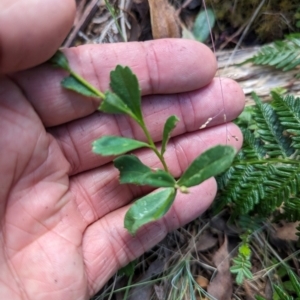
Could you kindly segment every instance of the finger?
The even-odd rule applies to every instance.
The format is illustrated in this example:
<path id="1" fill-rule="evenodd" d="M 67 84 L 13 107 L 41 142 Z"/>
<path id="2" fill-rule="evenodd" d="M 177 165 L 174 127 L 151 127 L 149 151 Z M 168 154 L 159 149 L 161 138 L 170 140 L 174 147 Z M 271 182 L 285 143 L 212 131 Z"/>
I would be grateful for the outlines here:
<path id="1" fill-rule="evenodd" d="M 197 130 L 201 127 L 209 127 L 224 123 L 224 114 L 226 114 L 226 121 L 230 121 L 238 116 L 244 107 L 244 95 L 240 87 L 234 81 L 227 79 L 222 79 L 222 89 L 218 78 L 212 81 L 213 82 L 202 89 L 187 93 L 183 93 L 176 95 L 147 96 L 143 102 L 143 111 L 145 116 L 145 120 L 151 135 L 156 142 L 161 140 L 163 127 L 166 120 L 170 115 L 175 115 L 179 117 L 180 121 L 173 132 L 173 136 L 177 136 L 186 132 L 191 132 Z M 124 136 L 141 140 L 145 140 L 145 136 L 135 122 L 124 116 L 116 116 L 98 113 L 93 115 L 50 130 L 51 134 L 56 138 L 71 166 L 70 173 L 74 174 L 100 166 L 111 160 L 111 157 L 105 157 L 94 154 L 91 150 L 91 145 L 93 141 L 105 135 L 111 135 Z M 222 142 L 226 142 L 227 135 L 224 133 Z"/>
<path id="2" fill-rule="evenodd" d="M 42 0 L 44 1 L 36 0 L 6 0 L 0 2 L 0 73 L 6 73 L 28 68 L 41 63 L 51 57 L 61 44 L 63 40 L 66 36 L 72 25 L 75 14 L 75 0 Z"/>
<path id="3" fill-rule="evenodd" d="M 129 66 L 138 77 L 143 95 L 177 93 L 198 89 L 208 84 L 216 73 L 216 61 L 212 52 L 204 45 L 197 42 L 178 39 L 164 39 L 142 43 L 130 43 L 95 45 L 88 45 L 64 50 L 72 68 L 99 89 L 103 92 L 109 88 L 109 73 L 119 64 Z M 15 81 L 25 93 L 46 126 L 53 126 L 86 116 L 94 112 L 99 103 L 65 90 L 60 86 L 60 82 L 66 73 L 46 64 L 37 68 L 13 75 Z"/>
<path id="4" fill-rule="evenodd" d="M 119 173 L 117 169 L 116 170 L 111 163 L 100 168 L 82 173 L 73 177 L 70 183 L 70 189 L 77 201 L 77 206 L 80 210 L 86 224 L 90 224 L 129 203 L 134 199 L 140 197 L 152 189 L 131 185 L 120 185 L 119 180 Z M 212 146 L 226 143 L 233 146 L 238 150 L 242 144 L 242 135 L 238 127 L 231 123 L 226 126 L 220 126 L 208 129 L 202 132 L 195 132 L 187 134 L 171 139 L 165 156 L 166 162 L 172 175 L 177 179 L 196 157 Z M 135 152 L 143 163 L 153 168 L 162 168 L 157 158 L 153 152 L 147 149 L 143 149 Z M 227 141 L 224 140 L 224 135 L 227 131 Z M 234 134 L 234 138 L 230 137 Z"/>
<path id="5" fill-rule="evenodd" d="M 216 183 L 214 179 L 209 179 L 199 186 L 192 188 L 189 194 L 178 194 L 172 206 L 166 215 L 160 220 L 146 225 L 138 231 L 135 237 L 131 236 L 124 227 L 124 216 L 129 207 L 123 207 L 88 227 L 84 235 L 82 246 L 87 277 L 89 285 L 90 295 L 93 295 L 104 286 L 104 285 L 119 269 L 140 256 L 159 242 L 171 231 L 184 225 L 201 215 L 210 205 L 216 194 Z"/>

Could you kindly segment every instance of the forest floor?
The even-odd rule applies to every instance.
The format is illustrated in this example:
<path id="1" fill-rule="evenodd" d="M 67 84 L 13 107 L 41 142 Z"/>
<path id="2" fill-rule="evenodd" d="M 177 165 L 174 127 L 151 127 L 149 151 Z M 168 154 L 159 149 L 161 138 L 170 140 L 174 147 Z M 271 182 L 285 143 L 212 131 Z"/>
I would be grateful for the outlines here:
<path id="1" fill-rule="evenodd" d="M 250 95 L 253 90 L 267 100 L 271 88 L 282 87 L 295 94 L 299 94 L 300 87 L 299 81 L 295 82 L 293 72 L 284 75 L 261 68 L 237 66 L 236 65 L 255 53 L 260 46 L 278 39 L 283 39 L 285 34 L 300 31 L 300 9 L 295 1 L 286 0 L 266 1 L 262 0 L 234 1 L 207 0 L 206 5 L 200 0 L 113 0 L 77 0 L 77 14 L 72 31 L 64 42 L 63 47 L 76 46 L 89 43 L 111 43 L 150 40 L 154 38 L 172 37 L 177 38 L 196 38 L 195 20 L 201 11 L 205 11 L 205 21 L 201 26 L 203 41 L 214 50 L 218 59 L 220 68 L 218 76 L 227 76 L 239 81 L 247 96 L 247 104 L 252 104 Z M 271 285 L 275 282 L 282 285 L 293 293 L 290 282 L 281 264 L 284 260 L 299 276 L 299 241 L 296 232 L 297 223 L 266 223 L 253 234 L 251 245 L 252 255 L 251 259 L 253 279 L 244 281 L 242 285 L 236 284 L 234 276 L 229 269 L 240 245 L 241 229 L 235 224 L 229 223 L 230 209 L 225 209 L 216 215 L 210 210 L 202 216 L 189 224 L 171 233 L 160 243 L 136 261 L 134 275 L 130 277 L 115 275 L 94 299 L 128 299 L 132 300 L 169 299 L 216 299 L 220 300 L 239 299 L 253 300 L 257 295 L 269 299 L 280 299 Z M 207 18 L 212 24 L 208 25 Z"/>

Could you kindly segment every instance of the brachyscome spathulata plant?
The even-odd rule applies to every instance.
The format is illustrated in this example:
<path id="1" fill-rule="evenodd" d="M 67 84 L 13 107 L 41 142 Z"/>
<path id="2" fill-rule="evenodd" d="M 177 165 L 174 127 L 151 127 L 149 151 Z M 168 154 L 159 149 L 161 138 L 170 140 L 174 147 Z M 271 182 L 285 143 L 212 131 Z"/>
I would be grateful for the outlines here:
<path id="1" fill-rule="evenodd" d="M 198 185 L 209 178 L 218 174 L 226 170 L 231 164 L 235 155 L 235 149 L 230 146 L 225 146 L 219 145 L 209 149 L 195 159 L 179 179 L 175 179 L 169 172 L 164 156 L 170 136 L 179 119 L 173 115 L 166 120 L 162 133 L 162 141 L 160 149 L 156 146 L 145 124 L 141 108 L 141 94 L 137 78 L 132 72 L 129 67 L 125 67 L 118 65 L 110 74 L 110 86 L 112 91 L 101 92 L 87 82 L 70 68 L 68 61 L 62 52 L 58 51 L 49 62 L 65 70 L 70 74 L 61 83 L 63 87 L 89 97 L 96 97 L 100 99 L 99 110 L 105 113 L 114 114 L 125 114 L 134 120 L 142 129 L 146 138 L 146 142 L 119 136 L 103 136 L 92 143 L 92 151 L 97 154 L 104 156 L 117 156 L 113 161 L 114 165 L 120 172 L 120 183 L 125 184 L 148 185 L 159 189 L 135 201 L 125 215 L 124 226 L 130 233 L 134 235 L 140 227 L 148 223 L 159 219 L 165 215 L 171 206 L 175 199 L 177 192 L 188 193 L 188 188 Z M 142 163 L 138 157 L 132 154 L 125 154 L 139 148 L 147 148 L 153 151 L 161 163 L 163 169 L 156 169 L 154 170 Z"/>

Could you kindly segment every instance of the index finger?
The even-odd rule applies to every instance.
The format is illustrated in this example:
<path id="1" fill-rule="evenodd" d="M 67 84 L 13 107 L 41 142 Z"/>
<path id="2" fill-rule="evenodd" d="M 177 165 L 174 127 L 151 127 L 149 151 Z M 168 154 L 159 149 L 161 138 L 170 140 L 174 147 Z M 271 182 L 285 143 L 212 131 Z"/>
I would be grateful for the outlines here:
<path id="1" fill-rule="evenodd" d="M 179 39 L 164 39 L 154 41 L 129 43 L 94 45 L 87 45 L 64 50 L 72 69 L 83 76 L 87 80 L 103 92 L 109 88 L 109 74 L 117 64 L 129 66 L 137 76 L 143 95 L 154 94 L 181 93 L 198 89 L 208 84 L 214 76 L 216 71 L 216 61 L 212 52 L 204 45 L 198 42 Z M 64 71 L 56 69 L 49 65 L 42 66 L 13 75 L 15 80 L 39 114 L 45 126 L 54 126 L 89 115 L 97 108 L 99 103 L 64 89 L 60 86 L 60 82 L 66 74 Z"/>
<path id="2" fill-rule="evenodd" d="M 7 73 L 25 69 L 41 63 L 53 55 L 55 51 L 60 45 L 70 29 L 72 25 L 75 14 L 75 0 L 45 0 L 41 1 L 37 0 L 0 0 L 0 73 Z"/>

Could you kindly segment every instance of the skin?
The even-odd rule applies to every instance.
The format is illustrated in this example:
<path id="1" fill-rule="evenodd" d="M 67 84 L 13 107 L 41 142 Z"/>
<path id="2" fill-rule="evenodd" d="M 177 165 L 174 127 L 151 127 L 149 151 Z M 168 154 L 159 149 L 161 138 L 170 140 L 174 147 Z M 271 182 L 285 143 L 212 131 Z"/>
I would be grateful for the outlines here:
<path id="1" fill-rule="evenodd" d="M 122 116 L 104 115 L 96 111 L 97 101 L 85 98 L 61 88 L 59 83 L 65 73 L 46 64 L 39 65 L 50 57 L 61 43 L 72 25 L 76 5 L 70 0 L 25 0 L 2 0 L 0 4 L 0 128 L 0 183 L 0 299 L 87 299 L 96 293 L 118 269 L 139 256 L 164 238 L 166 234 L 201 215 L 210 205 L 216 195 L 216 183 L 213 178 L 190 190 L 189 194 L 179 194 L 173 206 L 164 218 L 142 228 L 135 237 L 130 236 L 123 227 L 124 216 L 131 202 L 151 190 L 118 183 L 118 172 L 111 163 L 111 159 L 97 156 L 91 152 L 91 142 L 105 134 L 126 136 L 144 140 L 143 135 L 134 123 Z M 138 77 L 143 96 L 143 111 L 151 133 L 159 144 L 163 123 L 169 115 L 176 114 L 181 120 L 175 130 L 166 154 L 166 159 L 173 175 L 180 176 L 194 158 L 209 147 L 218 144 L 229 144 L 239 149 L 242 143 L 241 131 L 231 123 L 224 124 L 224 112 L 229 122 L 240 113 L 244 105 L 244 96 L 239 86 L 232 80 L 215 78 L 216 62 L 213 54 L 204 45 L 191 41 L 165 39 L 141 43 L 91 45 L 65 50 L 70 66 L 103 91 L 108 88 L 109 73 L 117 63 L 130 66 Z M 146 149 L 135 152 L 143 162 L 153 167 L 160 167 L 157 158 Z M 212 120 L 204 129 L 198 130 L 211 116 Z"/>

